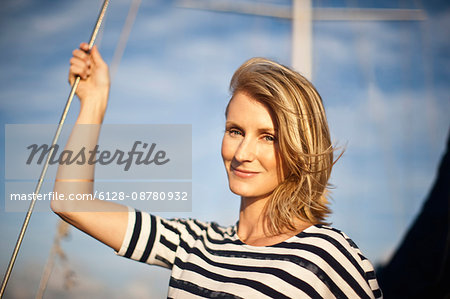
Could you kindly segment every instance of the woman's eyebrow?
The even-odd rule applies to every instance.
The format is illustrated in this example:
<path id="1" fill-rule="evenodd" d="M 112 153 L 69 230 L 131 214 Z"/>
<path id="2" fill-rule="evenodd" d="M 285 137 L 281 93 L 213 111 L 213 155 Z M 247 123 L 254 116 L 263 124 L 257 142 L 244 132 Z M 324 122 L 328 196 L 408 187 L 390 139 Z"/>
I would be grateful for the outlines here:
<path id="1" fill-rule="evenodd" d="M 272 127 L 269 127 L 265 128 L 259 128 L 258 131 L 260 133 L 268 133 L 266 132 L 270 133 L 275 134 L 277 133 L 277 130 L 274 128 Z"/>
<path id="2" fill-rule="evenodd" d="M 226 121 L 226 124 L 225 122 L 226 127 L 240 127 L 238 128 L 242 127 L 236 123 L 237 122 L 231 121 Z"/>
<path id="3" fill-rule="evenodd" d="M 278 130 L 272 127 L 262 127 L 264 128 L 259 128 L 257 129 L 258 133 L 267 133 L 276 134 Z M 228 127 L 234 127 L 241 128 L 241 126 L 235 122 L 233 121 L 226 121 L 225 126 Z"/>

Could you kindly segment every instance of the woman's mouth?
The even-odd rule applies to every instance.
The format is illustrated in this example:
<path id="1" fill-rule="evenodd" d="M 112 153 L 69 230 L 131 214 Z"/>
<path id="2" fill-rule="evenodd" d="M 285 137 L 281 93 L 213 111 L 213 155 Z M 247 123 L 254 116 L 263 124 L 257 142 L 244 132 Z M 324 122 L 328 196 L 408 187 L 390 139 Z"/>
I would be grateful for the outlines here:
<path id="1" fill-rule="evenodd" d="M 231 170 L 233 174 L 241 178 L 250 178 L 256 176 L 259 172 L 252 171 L 244 169 L 239 168 L 235 168 L 230 165 Z"/>

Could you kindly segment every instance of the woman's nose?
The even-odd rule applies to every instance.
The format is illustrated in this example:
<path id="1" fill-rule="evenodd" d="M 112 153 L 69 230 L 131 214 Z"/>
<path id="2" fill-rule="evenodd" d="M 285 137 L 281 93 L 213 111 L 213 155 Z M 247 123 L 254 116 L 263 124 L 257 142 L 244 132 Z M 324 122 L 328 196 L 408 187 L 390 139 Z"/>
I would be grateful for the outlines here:
<path id="1" fill-rule="evenodd" d="M 252 140 L 246 136 L 242 140 L 239 145 L 235 153 L 235 159 L 239 162 L 247 162 L 252 161 L 255 159 L 256 153 L 256 142 Z"/>

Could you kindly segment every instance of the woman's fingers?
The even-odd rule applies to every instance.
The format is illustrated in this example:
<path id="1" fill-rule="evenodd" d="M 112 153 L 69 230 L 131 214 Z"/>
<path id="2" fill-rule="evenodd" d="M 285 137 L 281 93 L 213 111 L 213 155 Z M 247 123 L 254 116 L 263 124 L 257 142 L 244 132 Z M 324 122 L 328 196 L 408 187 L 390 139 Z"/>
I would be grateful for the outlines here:
<path id="1" fill-rule="evenodd" d="M 87 43 L 84 42 L 80 44 L 80 49 L 86 52 L 90 51 L 89 50 L 89 47 Z"/>
<path id="2" fill-rule="evenodd" d="M 80 76 L 83 80 L 87 79 L 90 75 L 91 74 L 90 70 L 87 70 L 81 66 L 73 65 L 70 68 L 71 76 Z"/>
<path id="3" fill-rule="evenodd" d="M 90 65 L 91 61 L 90 62 L 91 58 L 90 55 L 84 51 L 79 49 L 75 49 L 72 53 L 73 57 L 85 61 L 87 65 Z"/>
<path id="4" fill-rule="evenodd" d="M 87 79 L 91 73 L 91 56 L 86 52 L 89 46 L 85 43 L 80 44 L 80 49 L 75 49 L 72 53 L 73 56 L 70 60 L 70 71 L 69 80 L 72 84 L 72 77 L 79 76 L 83 79 Z"/>
<path id="5" fill-rule="evenodd" d="M 98 50 L 95 46 L 89 51 L 88 43 L 81 43 L 79 49 L 75 49 L 72 53 L 70 61 L 69 78 L 69 82 L 72 86 L 77 76 L 79 76 L 82 80 L 77 89 L 77 94 L 81 101 L 88 96 L 92 96 L 98 94 L 104 97 L 108 95 L 110 82 L 109 77 L 109 73 L 107 64 L 103 60 Z"/>
<path id="6" fill-rule="evenodd" d="M 70 71 L 71 75 L 79 75 L 82 79 L 86 79 L 91 73 L 90 63 L 87 62 L 83 59 L 81 59 L 77 57 L 72 57 L 70 60 Z"/>
<path id="7" fill-rule="evenodd" d="M 81 76 L 84 80 L 87 74 L 88 77 L 91 72 L 91 66 L 94 65 L 97 67 L 105 68 L 107 66 L 100 54 L 96 46 L 94 46 L 89 54 L 84 50 L 89 46 L 85 43 L 83 43 L 79 46 L 83 49 L 75 49 L 72 54 L 74 56 L 70 60 L 70 64 L 75 66 L 74 71 L 76 70 L 76 74 Z"/>

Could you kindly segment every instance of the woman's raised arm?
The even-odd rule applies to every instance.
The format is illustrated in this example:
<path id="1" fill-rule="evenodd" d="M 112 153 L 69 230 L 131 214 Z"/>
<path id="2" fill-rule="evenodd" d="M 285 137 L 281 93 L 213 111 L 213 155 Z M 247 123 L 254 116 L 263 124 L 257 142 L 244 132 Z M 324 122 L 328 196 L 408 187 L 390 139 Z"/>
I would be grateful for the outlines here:
<path id="1" fill-rule="evenodd" d="M 96 199 L 92 200 L 68 200 L 69 196 L 81 195 L 92 196 L 94 181 L 94 165 L 85 161 L 80 165 L 76 163 L 59 165 L 55 183 L 54 191 L 65 195 L 65 200 L 54 200 L 51 204 L 52 210 L 67 222 L 109 246 L 117 251 L 119 250 L 126 231 L 128 209 L 124 206 Z M 77 95 L 80 100 L 80 112 L 65 149 L 74 152 L 79 152 L 83 147 L 87 150 L 93 149 L 97 143 L 101 126 L 107 105 L 110 85 L 108 66 L 103 60 L 98 50 L 95 46 L 88 53 L 88 43 L 82 43 L 79 49 L 73 50 L 73 56 L 70 60 L 69 83 L 73 84 L 77 75 L 82 78 L 77 89 Z"/>

